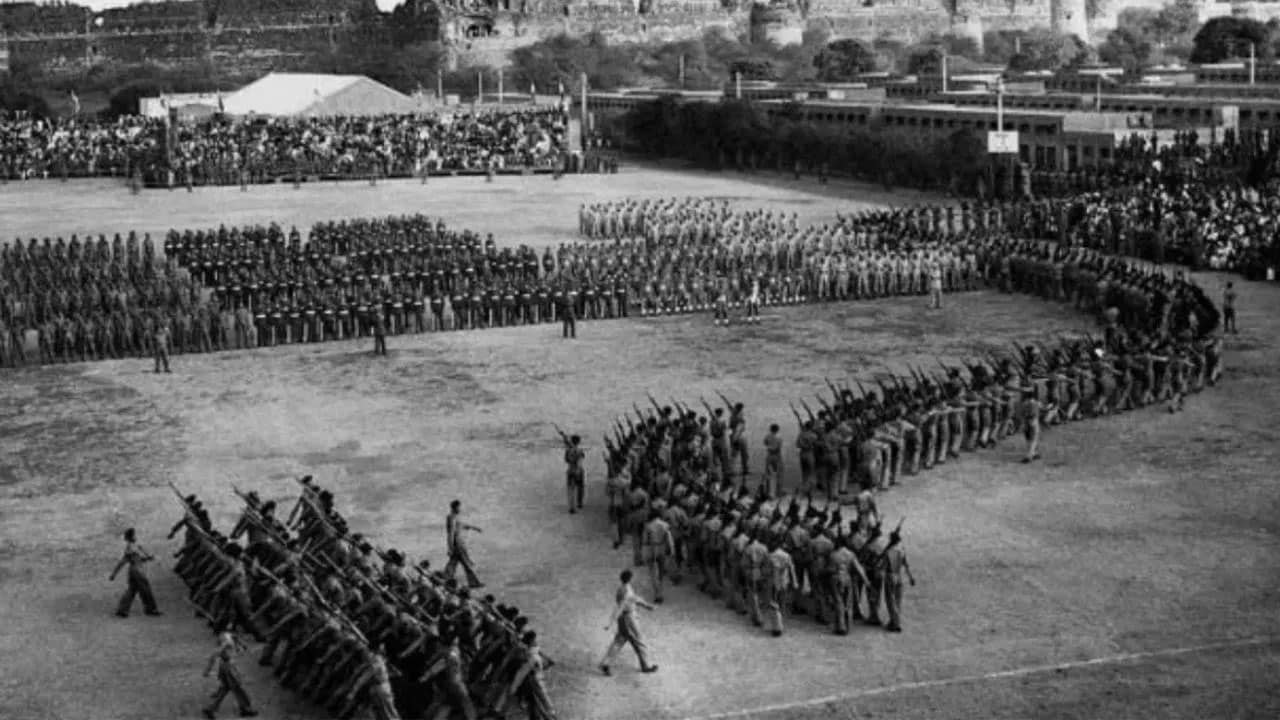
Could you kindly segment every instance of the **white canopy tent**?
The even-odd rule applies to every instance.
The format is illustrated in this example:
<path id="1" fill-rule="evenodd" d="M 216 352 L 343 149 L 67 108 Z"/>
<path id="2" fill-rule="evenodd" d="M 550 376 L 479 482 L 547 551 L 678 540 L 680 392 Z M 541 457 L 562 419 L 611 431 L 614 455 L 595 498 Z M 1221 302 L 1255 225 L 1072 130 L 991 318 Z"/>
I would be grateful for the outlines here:
<path id="1" fill-rule="evenodd" d="M 366 116 L 410 113 L 418 110 L 418 103 L 408 96 L 364 76 L 291 73 L 271 73 L 224 98 L 224 111 L 230 115 L 297 116 L 309 117 Z"/>

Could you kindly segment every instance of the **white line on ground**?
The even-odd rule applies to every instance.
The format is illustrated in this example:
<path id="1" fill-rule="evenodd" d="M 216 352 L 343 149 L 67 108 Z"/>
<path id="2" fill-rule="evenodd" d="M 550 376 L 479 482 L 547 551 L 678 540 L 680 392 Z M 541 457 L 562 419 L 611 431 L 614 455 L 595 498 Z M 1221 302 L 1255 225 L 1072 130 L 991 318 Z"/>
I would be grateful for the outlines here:
<path id="1" fill-rule="evenodd" d="M 897 684 L 871 688 L 795 702 L 722 713 L 689 717 L 684 720 L 720 720 L 748 717 L 752 715 L 807 708 L 859 698 L 912 690 L 938 687 L 997 679 L 1020 677 L 1077 668 L 1121 663 L 1144 659 L 1182 655 L 1224 649 L 1280 643 L 1280 637 L 1257 637 L 1230 641 L 1142 652 L 1117 654 L 1079 661 L 1066 662 L 1052 665 L 1030 666 L 983 674 Z"/>

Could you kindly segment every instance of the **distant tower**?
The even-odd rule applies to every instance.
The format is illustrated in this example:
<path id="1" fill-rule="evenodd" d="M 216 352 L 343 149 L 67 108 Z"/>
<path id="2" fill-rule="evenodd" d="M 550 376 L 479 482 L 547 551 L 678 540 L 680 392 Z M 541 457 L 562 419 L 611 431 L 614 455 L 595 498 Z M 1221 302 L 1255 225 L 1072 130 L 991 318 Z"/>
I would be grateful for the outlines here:
<path id="1" fill-rule="evenodd" d="M 1064 35 L 1075 35 L 1083 40 L 1088 41 L 1088 22 L 1086 6 L 1086 0 L 1050 0 L 1051 26 L 1056 33 Z"/>

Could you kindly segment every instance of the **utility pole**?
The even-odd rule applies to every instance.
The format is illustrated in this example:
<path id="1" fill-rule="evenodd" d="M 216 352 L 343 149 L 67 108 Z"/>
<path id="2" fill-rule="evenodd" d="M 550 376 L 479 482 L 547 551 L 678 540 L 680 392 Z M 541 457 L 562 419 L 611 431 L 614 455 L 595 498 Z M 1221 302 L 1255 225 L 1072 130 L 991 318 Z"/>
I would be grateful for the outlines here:
<path id="1" fill-rule="evenodd" d="M 1249 85 L 1251 86 L 1255 85 L 1256 79 L 1256 43 L 1251 42 L 1249 46 Z"/>
<path id="2" fill-rule="evenodd" d="M 945 95 L 949 91 L 948 72 L 948 56 L 944 51 L 941 56 L 941 75 L 942 91 Z"/>
<path id="3" fill-rule="evenodd" d="M 1005 86 L 1003 78 L 998 78 L 996 86 L 997 102 L 997 129 L 999 133 L 1004 131 L 1003 117 L 1004 113 L 1003 102 L 1003 98 L 1005 91 Z"/>
<path id="4" fill-rule="evenodd" d="M 584 144 L 586 140 L 586 132 L 590 130 L 587 99 L 588 89 L 588 78 L 587 73 L 583 72 L 581 76 L 581 121 L 583 132 Z"/>

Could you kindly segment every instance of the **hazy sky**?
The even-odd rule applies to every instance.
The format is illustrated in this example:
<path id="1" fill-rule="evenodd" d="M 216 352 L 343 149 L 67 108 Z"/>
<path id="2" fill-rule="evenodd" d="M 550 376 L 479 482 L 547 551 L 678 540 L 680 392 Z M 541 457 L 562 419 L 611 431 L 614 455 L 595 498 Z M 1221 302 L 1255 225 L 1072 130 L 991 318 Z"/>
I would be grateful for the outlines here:
<path id="1" fill-rule="evenodd" d="M 101 9 L 111 7 L 118 7 L 131 4 L 138 0 L 76 0 L 77 4 L 86 5 L 94 9 Z M 394 6 L 398 4 L 399 0 L 376 0 L 376 3 L 381 10 L 386 11 L 390 11 Z"/>

